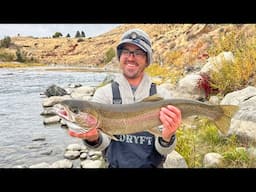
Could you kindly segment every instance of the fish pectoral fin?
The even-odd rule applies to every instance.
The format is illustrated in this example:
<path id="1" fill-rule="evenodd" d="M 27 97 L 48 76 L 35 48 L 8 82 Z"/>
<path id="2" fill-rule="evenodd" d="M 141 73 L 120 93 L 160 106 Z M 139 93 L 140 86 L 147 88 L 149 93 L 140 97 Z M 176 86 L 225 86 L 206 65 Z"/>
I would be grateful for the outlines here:
<path id="1" fill-rule="evenodd" d="M 110 135 L 110 138 L 116 141 L 119 141 L 116 137 L 112 135 L 111 137 Z"/>
<path id="2" fill-rule="evenodd" d="M 116 141 L 118 141 L 118 139 L 113 135 L 106 132 L 99 128 L 101 131 L 112 139 Z"/>
<path id="3" fill-rule="evenodd" d="M 157 126 L 159 127 L 154 127 L 147 130 L 148 132 L 156 136 L 161 137 L 162 137 L 162 126 Z"/>
<path id="4" fill-rule="evenodd" d="M 155 94 L 153 95 L 145 98 L 140 102 L 151 102 L 163 100 L 163 97 L 159 96 L 161 95 Z"/>

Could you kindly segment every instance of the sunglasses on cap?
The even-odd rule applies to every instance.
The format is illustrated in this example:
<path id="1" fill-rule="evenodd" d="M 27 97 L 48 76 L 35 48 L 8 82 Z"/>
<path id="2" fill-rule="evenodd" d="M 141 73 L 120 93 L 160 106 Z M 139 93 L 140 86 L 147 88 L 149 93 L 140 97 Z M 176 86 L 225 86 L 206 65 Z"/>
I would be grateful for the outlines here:
<path id="1" fill-rule="evenodd" d="M 126 39 L 131 39 L 136 42 L 137 40 L 139 44 L 140 42 L 141 44 L 141 41 L 145 42 L 149 47 L 151 44 L 149 40 L 143 36 L 135 32 L 131 32 L 133 33 L 130 33 L 126 35 L 122 38 L 123 40 Z"/>

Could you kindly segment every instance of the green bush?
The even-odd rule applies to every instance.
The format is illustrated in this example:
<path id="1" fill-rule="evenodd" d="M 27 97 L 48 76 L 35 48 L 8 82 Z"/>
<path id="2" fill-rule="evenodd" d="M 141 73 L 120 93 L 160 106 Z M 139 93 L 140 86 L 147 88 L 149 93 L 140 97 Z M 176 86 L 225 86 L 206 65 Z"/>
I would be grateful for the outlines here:
<path id="1" fill-rule="evenodd" d="M 112 47 L 105 53 L 105 57 L 104 62 L 105 64 L 111 61 L 113 57 L 115 57 L 116 54 L 114 48 Z"/>
<path id="2" fill-rule="evenodd" d="M 20 62 L 24 62 L 25 61 L 25 57 L 24 54 L 19 50 L 21 49 L 17 49 L 16 54 L 16 61 Z"/>
<path id="3" fill-rule="evenodd" d="M 56 33 L 51 37 L 56 38 L 58 38 L 63 36 L 62 33 L 58 32 L 54 32 Z"/>
<path id="4" fill-rule="evenodd" d="M 5 36 L 7 37 L 3 37 L 5 38 L 1 40 L 0 43 L 0 48 L 8 48 L 10 46 L 11 42 L 11 38 L 9 36 Z"/>

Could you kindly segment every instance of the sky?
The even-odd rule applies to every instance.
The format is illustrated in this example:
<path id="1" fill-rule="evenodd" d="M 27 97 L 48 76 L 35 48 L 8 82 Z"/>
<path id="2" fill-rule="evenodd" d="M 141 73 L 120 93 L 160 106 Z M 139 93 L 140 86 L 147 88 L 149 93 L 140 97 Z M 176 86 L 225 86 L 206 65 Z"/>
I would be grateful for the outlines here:
<path id="1" fill-rule="evenodd" d="M 120 25 L 121 24 L 0 24 L 0 39 L 2 39 L 7 36 L 13 37 L 18 35 L 23 36 L 44 37 L 52 37 L 52 34 L 53 36 L 55 32 L 61 32 L 64 37 L 69 33 L 71 37 L 74 37 L 77 31 L 84 31 L 86 37 L 94 37 L 103 33 L 107 32 L 116 27 Z"/>

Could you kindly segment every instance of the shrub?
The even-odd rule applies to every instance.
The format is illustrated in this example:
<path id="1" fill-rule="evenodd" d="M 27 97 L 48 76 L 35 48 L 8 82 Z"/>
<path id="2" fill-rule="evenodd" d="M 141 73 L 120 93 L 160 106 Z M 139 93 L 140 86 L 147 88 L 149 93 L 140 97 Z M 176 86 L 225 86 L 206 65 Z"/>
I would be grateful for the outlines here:
<path id="1" fill-rule="evenodd" d="M 21 49 L 17 49 L 16 54 L 16 61 L 20 62 L 24 62 L 25 60 L 24 54 L 19 50 Z"/>
<path id="2" fill-rule="evenodd" d="M 1 47 L 4 48 L 8 48 L 10 46 L 11 42 L 11 38 L 9 36 L 5 36 L 7 37 L 3 37 L 5 38 L 1 40 L 0 43 L 0 49 Z"/>
<path id="3" fill-rule="evenodd" d="M 81 38 L 80 38 L 76 40 L 78 41 L 76 42 L 83 42 L 85 40 Z"/>
<path id="4" fill-rule="evenodd" d="M 197 153 L 195 152 L 196 148 L 196 141 L 195 143 L 196 136 L 191 128 L 186 130 L 181 128 L 179 129 L 178 129 L 176 133 L 177 135 L 177 144 L 175 149 L 179 154 L 183 156 L 189 168 L 190 167 L 200 167 L 200 159 Z"/>
<path id="5" fill-rule="evenodd" d="M 245 149 L 241 148 L 235 148 L 235 147 L 223 153 L 223 158 L 224 156 L 225 163 L 227 167 L 240 167 L 244 168 L 248 167 L 248 164 L 250 164 L 250 159 L 248 155 L 248 154 Z"/>
<path id="6" fill-rule="evenodd" d="M 201 73 L 199 74 L 201 77 L 197 83 L 197 87 L 200 89 L 204 90 L 206 100 L 207 99 L 208 99 L 210 95 L 213 91 L 213 90 L 210 83 L 210 78 L 208 74 L 204 73 Z"/>
<path id="7" fill-rule="evenodd" d="M 0 49 L 0 61 L 13 61 L 15 57 L 13 54 L 8 53 L 3 50 Z"/>
<path id="8" fill-rule="evenodd" d="M 216 55 L 224 51 L 230 51 L 235 55 L 235 60 L 233 64 L 223 61 L 222 64 L 222 68 L 218 71 L 214 72 L 210 75 L 211 83 L 211 87 L 219 90 L 220 94 L 224 95 L 230 92 L 241 89 L 247 86 L 250 79 L 256 78 L 255 74 L 256 68 L 256 46 L 255 48 L 256 38 L 250 35 L 243 32 L 232 31 L 226 34 L 221 34 L 219 38 L 219 42 L 211 47 L 208 54 Z"/>
<path id="9" fill-rule="evenodd" d="M 184 54 L 180 51 L 176 50 L 174 51 L 170 51 L 165 54 L 164 61 L 166 64 L 177 67 L 181 67 L 182 68 L 184 64 L 184 58 L 182 57 L 183 55 Z"/>
<path id="10" fill-rule="evenodd" d="M 51 37 L 56 38 L 58 38 L 63 36 L 62 33 L 58 32 L 54 32 L 56 33 Z"/>
<path id="11" fill-rule="evenodd" d="M 174 68 L 170 69 L 170 67 L 164 66 L 160 66 L 160 65 L 156 63 L 152 63 L 154 64 L 148 65 L 150 66 L 146 68 L 146 72 L 151 76 L 153 77 L 158 76 L 162 78 L 162 82 L 168 81 L 169 79 L 170 83 L 176 83 L 177 81 L 181 76 L 182 71 Z"/>
<path id="12" fill-rule="evenodd" d="M 111 61 L 114 56 L 115 58 L 116 52 L 115 54 L 115 50 L 112 46 L 105 54 L 104 63 L 106 64 Z"/>

